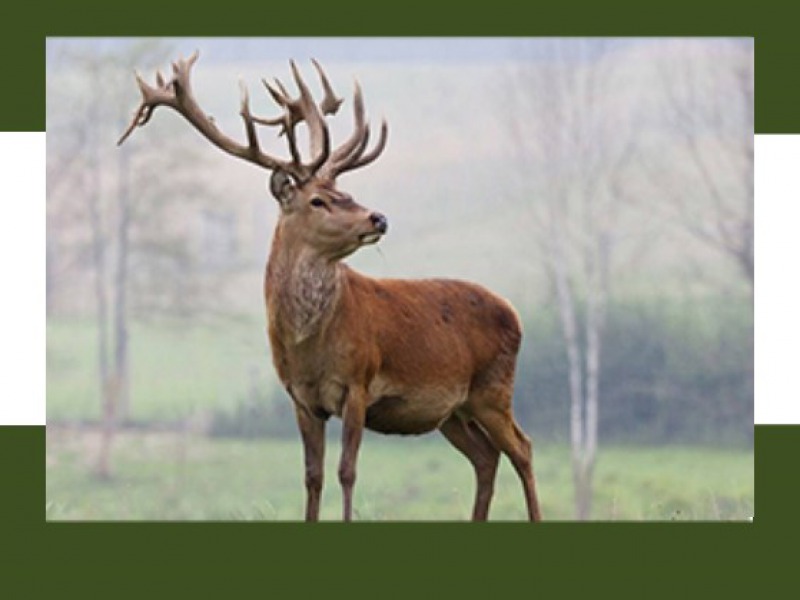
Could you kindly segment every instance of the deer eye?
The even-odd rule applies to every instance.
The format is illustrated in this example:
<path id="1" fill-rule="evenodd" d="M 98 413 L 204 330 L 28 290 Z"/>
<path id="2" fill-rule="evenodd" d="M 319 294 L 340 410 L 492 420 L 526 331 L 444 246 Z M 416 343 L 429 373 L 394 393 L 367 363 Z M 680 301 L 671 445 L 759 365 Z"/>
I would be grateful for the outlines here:
<path id="1" fill-rule="evenodd" d="M 326 208 L 326 204 L 325 203 L 322 199 L 318 197 L 313 197 L 310 202 L 310 205 L 316 208 Z"/>

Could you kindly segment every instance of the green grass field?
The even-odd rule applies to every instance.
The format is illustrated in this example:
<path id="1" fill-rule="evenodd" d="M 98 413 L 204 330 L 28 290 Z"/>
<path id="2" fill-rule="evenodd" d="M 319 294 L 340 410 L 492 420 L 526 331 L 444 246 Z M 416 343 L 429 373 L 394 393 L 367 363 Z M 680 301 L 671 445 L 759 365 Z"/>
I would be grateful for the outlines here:
<path id="1" fill-rule="evenodd" d="M 275 386 L 275 378 L 267 346 L 266 331 L 263 319 L 252 317 L 226 320 L 217 324 L 204 323 L 175 326 L 134 323 L 130 335 L 130 358 L 132 405 L 131 418 L 136 421 L 152 423 L 182 420 L 196 413 L 214 409 L 229 410 L 246 396 L 250 387 L 255 386 L 265 391 Z M 96 337 L 93 323 L 89 320 L 47 319 L 47 422 L 98 420 L 100 414 Z"/>
<path id="2" fill-rule="evenodd" d="M 48 520 L 298 520 L 302 518 L 304 497 L 301 446 L 299 439 L 245 441 L 212 439 L 188 433 L 123 432 L 114 443 L 114 477 L 104 482 L 90 475 L 99 437 L 93 430 L 48 427 L 46 513 Z M 603 447 L 597 467 L 593 520 L 745 520 L 753 514 L 754 483 L 752 451 L 689 447 Z M 360 458 L 355 505 L 357 520 L 466 520 L 471 512 L 473 477 L 470 465 L 440 437 L 396 438 L 366 435 Z M 548 520 L 570 520 L 573 513 L 569 452 L 565 445 L 537 445 L 535 465 L 543 513 Z M 525 515 L 521 487 L 507 460 L 502 461 L 490 518 L 494 520 L 522 520 Z M 339 520 L 342 501 L 336 475 L 338 442 L 330 441 L 328 449 L 322 519 Z"/>
<path id="3" fill-rule="evenodd" d="M 99 440 L 96 430 L 76 423 L 96 423 L 99 416 L 95 339 L 90 321 L 47 320 L 47 518 L 55 520 L 251 520 L 296 520 L 302 518 L 304 499 L 301 443 L 291 422 L 286 439 L 230 440 L 164 430 L 179 423 L 189 426 L 218 411 L 229 415 L 258 389 L 258 402 L 289 403 L 275 383 L 261 319 L 251 318 L 181 328 L 135 324 L 131 337 L 132 420 L 150 429 L 124 430 L 114 444 L 112 480 L 101 482 L 91 475 Z M 754 470 L 752 449 L 681 446 L 625 446 L 602 443 L 595 478 L 594 520 L 746 519 L 753 514 Z M 415 439 L 367 435 L 361 452 L 355 507 L 360 520 L 465 520 L 470 514 L 474 490 L 473 473 L 467 461 L 436 433 Z M 549 519 L 572 519 L 573 512 L 572 482 L 569 451 L 565 444 L 542 440 L 536 443 L 535 465 L 544 516 Z M 521 487 L 509 463 L 502 461 L 490 518 L 498 520 L 521 520 L 525 514 Z M 336 476 L 338 449 L 335 420 L 328 452 L 322 518 L 338 520 L 342 501 Z"/>

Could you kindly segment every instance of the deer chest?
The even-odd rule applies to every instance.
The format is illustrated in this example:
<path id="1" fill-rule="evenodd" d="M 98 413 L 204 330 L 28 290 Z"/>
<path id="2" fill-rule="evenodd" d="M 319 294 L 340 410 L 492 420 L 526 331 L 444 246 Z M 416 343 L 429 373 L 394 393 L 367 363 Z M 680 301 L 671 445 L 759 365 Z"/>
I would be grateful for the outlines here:
<path id="1" fill-rule="evenodd" d="M 348 387 L 333 379 L 323 380 L 324 381 L 306 382 L 301 381 L 291 382 L 288 387 L 293 400 L 296 404 L 308 410 L 320 418 L 326 418 L 332 415 L 341 416 Z"/>

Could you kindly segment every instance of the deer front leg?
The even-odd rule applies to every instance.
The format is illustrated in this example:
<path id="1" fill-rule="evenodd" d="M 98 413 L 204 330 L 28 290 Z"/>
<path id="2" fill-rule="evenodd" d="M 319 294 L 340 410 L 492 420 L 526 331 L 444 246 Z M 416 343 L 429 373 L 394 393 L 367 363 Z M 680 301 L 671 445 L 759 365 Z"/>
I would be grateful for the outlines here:
<path id="1" fill-rule="evenodd" d="M 319 517 L 320 501 L 323 482 L 324 464 L 325 430 L 325 421 L 316 417 L 307 409 L 299 404 L 295 404 L 298 425 L 301 433 L 304 450 L 305 468 L 305 483 L 307 495 L 305 521 L 317 521 Z"/>
<path id="2" fill-rule="evenodd" d="M 366 391 L 351 387 L 347 391 L 342 413 L 343 428 L 342 433 L 342 450 L 338 474 L 343 493 L 343 521 L 352 521 L 352 500 L 353 490 L 356 478 L 356 462 L 364 427 L 366 410 Z"/>

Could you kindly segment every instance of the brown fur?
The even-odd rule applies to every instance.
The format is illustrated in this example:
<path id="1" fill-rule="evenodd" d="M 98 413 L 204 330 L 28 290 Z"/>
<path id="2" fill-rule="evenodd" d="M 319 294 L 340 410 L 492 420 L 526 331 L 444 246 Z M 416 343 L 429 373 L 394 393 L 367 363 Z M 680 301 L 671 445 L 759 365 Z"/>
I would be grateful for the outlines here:
<path id="1" fill-rule="evenodd" d="M 342 456 L 339 473 L 345 496 L 344 518 L 350 519 L 356 459 L 363 427 L 390 434 L 419 434 L 438 429 L 474 464 L 478 483 L 473 519 L 486 519 L 499 452 L 507 453 L 523 481 L 530 519 L 540 519 L 531 465 L 530 442 L 513 420 L 511 403 L 516 359 L 522 337 L 518 315 L 504 299 L 473 283 L 443 279 L 418 280 L 374 279 L 361 275 L 339 261 L 340 255 L 359 248 L 358 236 L 371 232 L 370 212 L 350 200 L 346 208 L 309 209 L 307 199 L 328 192 L 328 185 L 315 187 L 312 182 L 299 191 L 294 205 L 285 207 L 276 229 L 266 275 L 265 288 L 273 360 L 280 379 L 294 401 L 306 453 L 307 520 L 318 519 L 324 447 L 324 423 L 331 414 L 344 420 Z M 319 228 L 333 225 L 344 233 L 337 243 L 314 248 L 306 241 Z"/>

